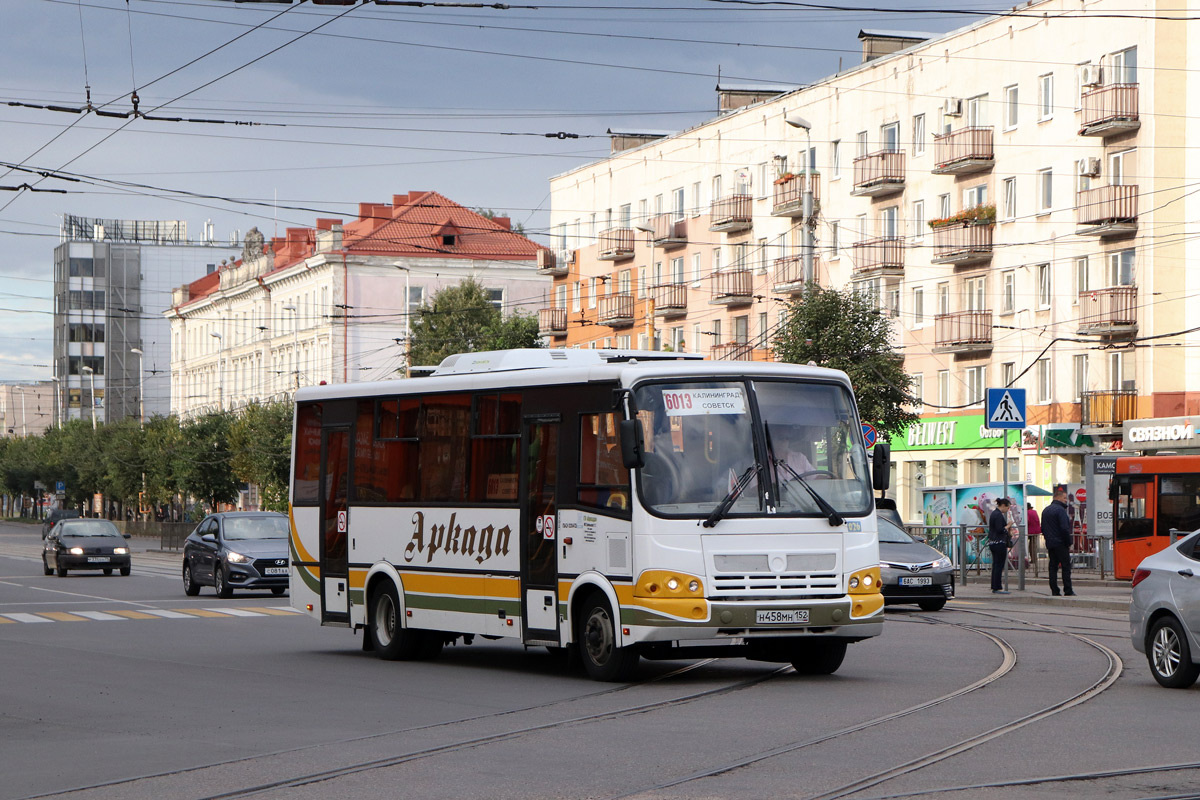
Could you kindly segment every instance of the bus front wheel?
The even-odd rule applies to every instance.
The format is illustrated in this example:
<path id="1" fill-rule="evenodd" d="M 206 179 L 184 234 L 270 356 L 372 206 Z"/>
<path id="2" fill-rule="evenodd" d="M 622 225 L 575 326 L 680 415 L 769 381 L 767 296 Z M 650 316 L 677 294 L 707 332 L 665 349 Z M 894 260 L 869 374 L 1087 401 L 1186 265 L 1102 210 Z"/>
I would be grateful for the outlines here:
<path id="1" fill-rule="evenodd" d="M 577 638 L 579 653 L 587 674 L 594 680 L 614 682 L 631 679 L 637 669 L 640 657 L 634 649 L 617 645 L 615 618 L 604 595 L 594 591 L 583 603 Z"/>
<path id="2" fill-rule="evenodd" d="M 792 655 L 791 663 L 798 674 L 807 675 L 827 675 L 835 673 L 842 663 L 846 652 L 847 644 L 844 640 L 832 639 L 815 639 L 797 646 Z"/>
<path id="3" fill-rule="evenodd" d="M 395 587 L 389 583 L 383 583 L 372 593 L 371 612 L 368 628 L 374 644 L 374 651 L 379 658 L 386 660 L 413 660 L 421 655 L 421 641 L 420 632 L 404 628 L 401 623 L 399 599 Z"/>

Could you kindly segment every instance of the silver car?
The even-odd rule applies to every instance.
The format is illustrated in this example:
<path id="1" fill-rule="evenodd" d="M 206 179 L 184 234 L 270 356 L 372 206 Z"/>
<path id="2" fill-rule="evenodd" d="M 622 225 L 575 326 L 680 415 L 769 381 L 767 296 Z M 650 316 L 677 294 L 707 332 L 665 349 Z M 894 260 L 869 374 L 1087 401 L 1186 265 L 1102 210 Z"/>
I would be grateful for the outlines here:
<path id="1" fill-rule="evenodd" d="M 1200 627 L 1200 530 L 1173 545 L 1144 559 L 1135 571 L 1132 580 L 1132 599 L 1130 605 L 1130 628 L 1133 647 L 1146 655 L 1151 672 L 1158 683 L 1166 688 L 1187 688 L 1193 685 L 1200 674 L 1200 641 L 1196 638 Z"/>

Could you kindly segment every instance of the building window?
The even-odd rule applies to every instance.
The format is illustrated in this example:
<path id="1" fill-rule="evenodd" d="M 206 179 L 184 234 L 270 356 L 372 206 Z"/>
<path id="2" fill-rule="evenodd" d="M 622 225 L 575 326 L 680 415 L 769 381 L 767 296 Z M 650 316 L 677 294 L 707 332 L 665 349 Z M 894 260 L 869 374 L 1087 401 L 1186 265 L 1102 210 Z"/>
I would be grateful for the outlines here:
<path id="1" fill-rule="evenodd" d="M 1018 102 L 1018 88 L 1015 84 L 1004 88 L 1005 106 L 1005 129 L 1010 130 L 1016 127 L 1018 123 L 1018 111 L 1019 107 Z"/>
<path id="2" fill-rule="evenodd" d="M 899 209 L 896 205 L 882 209 L 881 215 L 881 235 L 885 238 L 896 238 L 898 234 L 898 213 Z"/>
<path id="3" fill-rule="evenodd" d="M 984 402 L 986 386 L 985 376 L 986 366 L 979 366 L 965 368 L 966 378 L 966 395 L 965 402 L 968 404 L 980 404 Z"/>
<path id="4" fill-rule="evenodd" d="M 1109 353 L 1109 368 L 1110 390 L 1133 389 L 1134 385 L 1133 373 L 1128 354 L 1123 352 Z"/>
<path id="5" fill-rule="evenodd" d="M 632 285 L 632 272 L 629 268 L 624 270 L 620 271 L 618 278 L 618 292 L 623 295 L 628 295 L 631 293 Z"/>
<path id="6" fill-rule="evenodd" d="M 867 131 L 861 131 L 856 134 L 856 158 L 860 158 L 866 156 L 868 153 L 868 135 Z"/>
<path id="7" fill-rule="evenodd" d="M 986 299 L 986 276 L 975 276 L 964 279 L 964 293 L 965 311 L 985 311 L 988 307 Z"/>
<path id="8" fill-rule="evenodd" d="M 951 216 L 951 211 L 950 194 L 943 194 L 938 196 L 938 219 L 944 219 Z"/>
<path id="9" fill-rule="evenodd" d="M 912 203 L 912 239 L 919 240 L 923 239 L 926 225 L 924 206 L 924 200 L 917 200 Z"/>
<path id="10" fill-rule="evenodd" d="M 692 212 L 693 216 L 698 216 L 702 211 L 702 197 L 701 182 L 697 181 L 692 184 Z"/>
<path id="11" fill-rule="evenodd" d="M 672 259 L 671 264 L 671 274 L 670 278 L 672 283 L 677 284 L 681 284 L 685 282 L 684 265 L 684 257 L 677 257 Z"/>
<path id="12" fill-rule="evenodd" d="M 920 287 L 915 287 L 912 292 L 913 302 L 913 321 L 914 327 L 923 325 L 925 321 L 924 302 L 924 289 Z"/>
<path id="13" fill-rule="evenodd" d="M 1037 266 L 1038 292 L 1038 305 L 1039 309 L 1048 309 L 1051 304 L 1051 268 L 1049 264 L 1042 264 Z"/>
<path id="14" fill-rule="evenodd" d="M 1053 74 L 1047 74 L 1039 77 L 1039 120 L 1047 120 L 1052 118 L 1054 107 L 1054 99 L 1053 95 L 1054 87 Z"/>
<path id="15" fill-rule="evenodd" d="M 637 296 L 643 298 L 648 295 L 647 278 L 647 268 L 643 266 L 638 268 L 638 279 Z"/>
<path id="16" fill-rule="evenodd" d="M 924 155 L 926 149 L 926 137 L 925 114 L 918 114 L 913 117 L 913 152 L 914 156 Z"/>
<path id="17" fill-rule="evenodd" d="M 702 280 L 702 255 L 698 252 L 692 254 L 692 281 L 698 286 Z"/>
<path id="18" fill-rule="evenodd" d="M 1001 313 L 1014 313 L 1015 309 L 1015 271 L 1009 270 L 1002 273 L 1002 296 Z"/>
<path id="19" fill-rule="evenodd" d="M 889 123 L 881 126 L 881 133 L 882 149 L 891 152 L 895 152 L 899 150 L 899 141 L 900 137 L 899 130 L 899 122 L 894 123 Z"/>
<path id="20" fill-rule="evenodd" d="M 1014 177 L 1004 178 L 1004 202 L 1003 219 L 1013 221 L 1017 215 L 1016 209 L 1017 205 L 1016 178 Z"/>
<path id="21" fill-rule="evenodd" d="M 990 459 L 986 458 L 980 459 L 969 459 L 966 461 L 967 473 L 967 479 L 969 483 L 986 483 L 990 482 Z"/>
<path id="22" fill-rule="evenodd" d="M 575 282 L 574 291 L 572 298 L 572 311 L 579 312 L 581 309 L 582 299 L 584 291 L 582 281 Z"/>
<path id="23" fill-rule="evenodd" d="M 597 305 L 598 287 L 599 279 L 594 277 L 589 279 L 588 296 L 588 309 L 594 309 Z"/>
<path id="24" fill-rule="evenodd" d="M 1051 363 L 1049 358 L 1042 358 L 1037 361 L 1036 366 L 1036 381 L 1038 402 L 1047 403 L 1051 401 Z"/>
<path id="25" fill-rule="evenodd" d="M 943 316 L 950 313 L 950 286 L 949 282 L 943 282 L 938 284 L 937 289 L 938 296 L 937 314 Z"/>
<path id="26" fill-rule="evenodd" d="M 1108 254 L 1108 286 L 1113 287 L 1134 285 L 1134 249 L 1128 249 Z"/>
<path id="27" fill-rule="evenodd" d="M 938 404 L 940 408 L 947 408 L 950 404 L 950 374 L 949 370 L 939 370 L 937 374 Z"/>
<path id="28" fill-rule="evenodd" d="M 924 373 L 916 373 L 911 376 L 910 390 L 909 393 L 915 407 L 923 405 L 924 399 Z"/>
<path id="29" fill-rule="evenodd" d="M 840 140 L 831 141 L 831 162 L 832 178 L 836 179 L 840 178 Z"/>
<path id="30" fill-rule="evenodd" d="M 1051 210 L 1053 203 L 1052 187 L 1053 183 L 1053 178 L 1052 169 L 1047 168 L 1037 171 L 1038 193 L 1038 207 L 1040 213 L 1046 213 Z"/>
<path id="31" fill-rule="evenodd" d="M 1088 260 L 1087 256 L 1076 258 L 1074 274 L 1075 290 L 1073 300 L 1073 304 L 1078 305 L 1079 301 L 1079 296 L 1089 290 Z"/>
<path id="32" fill-rule="evenodd" d="M 1112 54 L 1110 61 L 1110 74 L 1108 83 L 1129 84 L 1134 84 L 1138 83 L 1137 70 L 1137 47 L 1132 47 Z"/>
<path id="33" fill-rule="evenodd" d="M 837 221 L 829 221 L 829 259 L 834 260 L 840 258 L 840 223 Z"/>
<path id="34" fill-rule="evenodd" d="M 504 289 L 500 288 L 498 289 L 487 289 L 488 303 L 499 312 L 503 313 L 504 309 Z"/>
<path id="35" fill-rule="evenodd" d="M 1133 159 L 1134 149 L 1126 149 L 1109 155 L 1109 168 L 1108 181 L 1109 185 L 1125 185 L 1128 176 L 1133 168 Z"/>
<path id="36" fill-rule="evenodd" d="M 937 476 L 936 478 L 938 485 L 947 486 L 953 486 L 957 485 L 959 481 L 958 472 L 958 464 L 957 460 L 940 460 L 935 462 L 937 470 Z"/>
<path id="37" fill-rule="evenodd" d="M 1003 388 L 1007 388 L 1011 387 L 1015 380 L 1015 362 L 1006 362 L 1001 365 L 1001 384 Z"/>
<path id="38" fill-rule="evenodd" d="M 715 273 L 720 271 L 721 267 L 721 248 L 718 247 L 713 249 L 712 254 L 712 272 Z"/>
<path id="39" fill-rule="evenodd" d="M 1078 354 L 1073 356 L 1073 384 L 1074 400 L 1079 401 L 1083 392 L 1087 391 L 1088 385 L 1088 356 L 1085 354 Z"/>
<path id="40" fill-rule="evenodd" d="M 915 517 L 919 515 L 923 507 L 923 494 L 922 490 L 926 485 L 926 471 L 927 467 L 925 461 L 909 461 L 904 464 L 905 474 L 909 489 L 908 508 L 908 517 Z"/>
<path id="41" fill-rule="evenodd" d="M 987 183 L 983 183 L 963 190 L 963 209 L 965 210 L 986 205 L 988 201 Z"/>

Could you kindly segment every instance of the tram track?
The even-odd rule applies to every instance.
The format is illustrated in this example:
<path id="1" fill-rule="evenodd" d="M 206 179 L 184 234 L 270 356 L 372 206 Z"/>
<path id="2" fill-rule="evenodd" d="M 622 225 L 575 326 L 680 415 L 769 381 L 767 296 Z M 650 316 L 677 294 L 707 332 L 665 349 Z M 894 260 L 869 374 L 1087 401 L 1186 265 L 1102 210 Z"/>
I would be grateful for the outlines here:
<path id="1" fill-rule="evenodd" d="M 476 747 L 508 741 L 533 734 L 570 726 L 636 716 L 742 690 L 793 671 L 788 664 L 732 683 L 679 696 L 608 711 L 586 714 L 522 727 L 494 734 L 466 738 L 385 758 L 371 759 L 199 797 L 193 800 L 233 800 L 275 790 L 299 787 L 369 771 L 394 767 L 418 760 Z M 422 733 L 567 705 L 599 697 L 634 691 L 696 670 L 717 660 L 711 658 L 698 661 L 648 680 L 605 689 L 559 700 L 465 718 L 323 742 L 250 756 L 69 788 L 52 792 L 25 796 L 19 800 L 41 800 L 135 784 L 141 782 L 195 775 L 204 771 L 252 763 L 259 760 L 335 746 L 352 744 L 407 734 Z"/>

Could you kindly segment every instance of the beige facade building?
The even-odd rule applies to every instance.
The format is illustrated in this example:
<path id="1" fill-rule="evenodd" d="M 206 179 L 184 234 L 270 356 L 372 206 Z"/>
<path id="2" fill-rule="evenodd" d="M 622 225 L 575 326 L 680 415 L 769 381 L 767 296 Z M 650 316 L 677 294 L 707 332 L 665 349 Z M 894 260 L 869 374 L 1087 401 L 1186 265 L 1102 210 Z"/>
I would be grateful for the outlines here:
<path id="1" fill-rule="evenodd" d="M 552 178 L 552 251 L 543 254 L 542 271 L 555 278 L 553 300 L 541 312 L 541 330 L 562 346 L 666 346 L 719 358 L 770 358 L 770 340 L 804 283 L 808 234 L 812 277 L 822 285 L 868 291 L 891 318 L 926 423 L 949 420 L 978 431 L 986 386 L 1026 388 L 1029 405 L 1022 449 L 1014 446 L 1008 476 L 1040 483 L 1079 482 L 1084 454 L 1120 448 L 1124 420 L 1200 414 L 1200 375 L 1195 292 L 1200 274 L 1185 267 L 1199 253 L 1186 225 L 1200 210 L 1189 176 L 1199 174 L 1190 141 L 1193 50 L 1180 3 L 1046 0 L 935 38 L 919 34 L 863 31 L 864 63 L 808 87 L 763 98 L 762 87 L 723 87 L 725 114 L 673 135 L 622 133 L 610 157 Z M 905 518 L 915 520 L 921 485 L 1000 481 L 1004 474 L 997 440 L 983 433 L 971 440 L 897 437 L 895 492 Z"/>
<path id="2" fill-rule="evenodd" d="M 57 395 L 56 383 L 52 380 L 25 384 L 0 384 L 0 437 L 10 437 L 39 436 L 55 424 L 54 412 Z"/>

